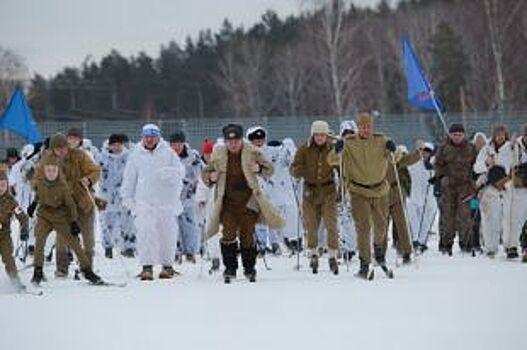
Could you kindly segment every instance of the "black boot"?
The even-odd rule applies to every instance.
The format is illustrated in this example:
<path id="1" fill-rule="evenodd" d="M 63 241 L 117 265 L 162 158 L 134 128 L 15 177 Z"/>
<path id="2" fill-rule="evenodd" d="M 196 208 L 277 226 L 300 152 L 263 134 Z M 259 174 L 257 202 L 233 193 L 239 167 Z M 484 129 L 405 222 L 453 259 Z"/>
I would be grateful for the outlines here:
<path id="1" fill-rule="evenodd" d="M 244 270 L 244 274 L 247 279 L 251 282 L 256 282 L 256 271 L 255 267 L 256 263 L 256 257 L 257 253 L 256 248 L 242 248 L 241 251 L 242 263 Z"/>
<path id="2" fill-rule="evenodd" d="M 328 262 L 329 262 L 329 266 L 331 273 L 332 271 L 334 275 L 338 275 L 339 271 L 337 260 L 335 257 L 331 257 Z"/>
<path id="3" fill-rule="evenodd" d="M 238 266 L 237 252 L 238 250 L 238 243 L 236 242 L 227 244 L 222 241 L 220 243 L 223 263 L 225 267 L 225 270 L 223 274 L 225 284 L 226 283 L 230 283 L 232 279 L 236 279 L 236 273 Z"/>
<path id="4" fill-rule="evenodd" d="M 409 254 L 404 254 L 402 258 L 402 261 L 403 265 L 409 265 L 411 262 L 411 255 Z"/>
<path id="5" fill-rule="evenodd" d="M 356 277 L 361 278 L 366 280 L 370 280 L 373 279 L 373 271 L 370 271 L 369 263 L 365 262 L 363 259 L 359 259 L 360 261 L 360 268 L 358 272 L 356 273 Z"/>
<path id="6" fill-rule="evenodd" d="M 47 281 L 43 273 L 43 268 L 41 267 L 35 267 L 34 269 L 34 273 L 32 278 L 31 281 L 34 285 L 38 285 L 42 282 L 46 282 Z"/>
<path id="7" fill-rule="evenodd" d="M 524 248 L 523 251 L 522 261 L 523 263 L 527 263 L 527 248 Z"/>
<path id="8" fill-rule="evenodd" d="M 517 247 L 510 247 L 512 248 L 507 248 L 506 251 L 507 259 L 517 259 L 519 256 L 518 252 Z"/>
<path id="9" fill-rule="evenodd" d="M 311 270 L 312 268 L 312 273 L 315 274 L 319 273 L 318 272 L 318 268 L 319 264 L 318 259 L 318 255 L 314 254 L 311 256 L 310 265 Z"/>
<path id="10" fill-rule="evenodd" d="M 385 251 L 381 246 L 374 244 L 374 253 L 375 261 L 381 266 L 386 264 L 385 259 Z"/>
<path id="11" fill-rule="evenodd" d="M 87 268 L 82 270 L 81 271 L 84 277 L 85 278 L 91 283 L 94 285 L 100 285 L 104 284 L 102 278 L 94 273 L 91 268 Z"/>
<path id="12" fill-rule="evenodd" d="M 113 257 L 113 249 L 111 248 L 105 248 L 105 257 L 109 259 L 112 259 Z"/>

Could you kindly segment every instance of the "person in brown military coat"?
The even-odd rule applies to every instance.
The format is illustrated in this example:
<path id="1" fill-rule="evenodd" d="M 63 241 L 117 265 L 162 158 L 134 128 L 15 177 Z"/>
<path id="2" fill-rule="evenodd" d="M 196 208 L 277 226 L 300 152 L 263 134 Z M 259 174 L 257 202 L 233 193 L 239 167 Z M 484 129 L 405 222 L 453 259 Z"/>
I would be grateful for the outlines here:
<path id="1" fill-rule="evenodd" d="M 28 218 L 26 214 L 19 205 L 14 196 L 10 193 L 7 175 L 5 171 L 0 171 L 0 255 L 7 274 L 14 288 L 21 290 L 25 289 L 19 278 L 13 254 L 13 245 L 11 237 L 11 220 L 14 215 L 20 223 L 20 241 L 27 241 L 29 237 L 28 224 Z"/>
<path id="2" fill-rule="evenodd" d="M 207 221 L 206 233 L 209 237 L 217 234 L 222 225 L 221 253 L 225 267 L 224 276 L 225 283 L 229 283 L 235 277 L 238 266 L 237 254 L 239 240 L 243 267 L 245 276 L 253 283 L 256 279 L 256 259 L 255 224 L 262 221 L 271 228 L 278 229 L 283 226 L 284 221 L 262 192 L 258 182 L 258 176 L 270 176 L 273 171 L 272 164 L 266 160 L 260 150 L 242 139 L 243 135 L 243 130 L 241 126 L 234 124 L 229 124 L 223 130 L 226 144 L 216 147 L 209 162 L 202 172 L 202 181 L 209 187 L 214 187 L 213 209 Z"/>
<path id="3" fill-rule="evenodd" d="M 47 238 L 52 230 L 56 231 L 58 241 L 59 237 L 66 244 L 66 248 L 72 249 L 77 257 L 84 277 L 94 284 L 99 284 L 103 283 L 101 278 L 92 272 L 91 262 L 81 246 L 79 238 L 80 228 L 78 222 L 79 217 L 76 204 L 68 186 L 59 173 L 59 160 L 50 156 L 40 161 L 44 178 L 35 180 L 33 184 L 38 205 L 36 214 L 37 218 L 35 230 L 34 272 L 32 282 L 38 286 L 45 278 L 43 273 L 44 253 L 44 249 Z"/>
<path id="4" fill-rule="evenodd" d="M 331 141 L 329 126 L 326 121 L 314 121 L 311 127 L 311 135 L 308 141 L 299 148 L 291 165 L 290 170 L 292 176 L 298 179 L 304 179 L 304 185 L 302 206 L 304 225 L 307 232 L 307 243 L 310 256 L 310 267 L 315 275 L 318 271 L 319 260 L 318 245 L 318 232 L 322 219 L 326 227 L 330 269 L 334 274 L 338 274 L 337 256 L 339 248 L 339 238 L 337 220 L 337 205 L 338 193 L 334 176 L 335 167 L 331 159 L 334 147 Z"/>
<path id="5" fill-rule="evenodd" d="M 407 167 L 418 162 L 421 158 L 421 154 L 418 149 L 408 155 L 402 148 L 398 148 L 395 153 L 395 159 L 398 178 L 396 176 L 394 166 L 390 165 L 387 172 L 387 180 L 390 185 L 388 212 L 388 222 L 393 219 L 393 232 L 394 242 L 399 252 L 402 256 L 403 264 L 407 264 L 411 262 L 411 258 L 412 248 L 406 212 L 406 198 L 410 195 L 411 179 Z"/>
<path id="6" fill-rule="evenodd" d="M 91 264 L 93 259 L 95 242 L 94 233 L 95 207 L 95 203 L 92 191 L 92 186 L 100 179 L 100 168 L 83 150 L 69 148 L 66 138 L 63 134 L 57 133 L 50 138 L 49 144 L 49 148 L 43 156 L 41 162 L 45 162 L 47 158 L 54 158 L 58 160 L 65 181 L 70 189 L 78 211 L 78 222 L 81 231 L 82 243 L 83 248 Z M 57 268 L 56 275 L 59 277 L 66 277 L 68 273 L 68 267 L 69 263 L 68 252 L 63 236 L 57 236 L 56 247 L 56 252 Z M 35 180 L 43 180 L 43 175 L 42 166 L 37 164 L 35 175 Z"/>
<path id="7" fill-rule="evenodd" d="M 369 278 L 373 276 L 370 271 L 371 253 L 371 231 L 373 223 L 374 247 L 374 255 L 377 262 L 385 269 L 385 247 L 387 230 L 389 182 L 387 180 L 388 169 L 391 165 L 391 153 L 396 149 L 395 144 L 384 135 L 379 133 L 374 133 L 373 117 L 368 113 L 361 113 L 357 119 L 358 134 L 345 140 L 342 155 L 343 172 L 346 189 L 350 193 L 352 213 L 357 233 L 357 241 L 359 248 L 360 269 L 357 276 L 363 278 Z"/>
<path id="8" fill-rule="evenodd" d="M 432 182 L 439 182 L 441 190 L 439 231 L 440 235 L 439 250 L 445 254 L 452 255 L 452 248 L 456 234 L 458 233 L 460 248 L 468 251 L 472 250 L 469 243 L 471 237 L 472 221 L 469 198 L 475 193 L 475 184 L 473 178 L 473 166 L 476 160 L 477 154 L 475 146 L 466 140 L 464 127 L 460 124 L 453 124 L 449 130 L 449 136 L 438 149 L 435 160 L 435 167 L 436 175 Z"/>

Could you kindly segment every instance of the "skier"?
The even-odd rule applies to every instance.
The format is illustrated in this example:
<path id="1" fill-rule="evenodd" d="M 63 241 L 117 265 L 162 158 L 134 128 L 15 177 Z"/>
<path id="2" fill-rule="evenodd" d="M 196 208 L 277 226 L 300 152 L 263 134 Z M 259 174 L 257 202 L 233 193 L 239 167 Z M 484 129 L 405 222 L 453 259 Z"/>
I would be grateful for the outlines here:
<path id="1" fill-rule="evenodd" d="M 129 152 L 124 146 L 121 137 L 115 133 L 109 136 L 107 147 L 102 150 L 100 157 L 101 179 L 99 189 L 100 197 L 108 203 L 104 211 L 99 213 L 99 218 L 102 231 L 102 242 L 106 258 L 113 259 L 113 248 L 118 248 L 122 255 L 128 257 L 134 257 L 136 237 L 131 211 L 123 205 L 120 190 L 122 183 L 124 170 L 129 156 Z"/>
<path id="2" fill-rule="evenodd" d="M 81 229 L 78 222 L 79 219 L 77 207 L 67 182 L 63 179 L 59 170 L 60 160 L 55 157 L 44 157 L 39 164 L 42 177 L 38 177 L 34 180 L 33 184 L 36 194 L 35 203 L 38 203 L 37 210 L 37 219 L 35 231 L 36 240 L 34 256 L 34 270 L 32 281 L 35 285 L 39 285 L 42 281 L 46 281 L 43 271 L 44 253 L 44 247 L 48 236 L 53 229 L 66 247 L 72 249 L 77 257 L 81 268 L 81 272 L 87 280 L 96 285 L 104 283 L 100 277 L 93 272 L 91 260 L 81 246 L 79 236 Z M 52 143 L 56 143 L 56 138 Z"/>
<path id="3" fill-rule="evenodd" d="M 474 194 L 475 186 L 472 173 L 477 154 L 474 145 L 465 140 L 465 130 L 462 124 L 452 124 L 449 130 L 449 135 L 437 151 L 434 166 L 436 174 L 431 181 L 436 186 L 440 185 L 441 191 L 440 234 L 439 249 L 441 253 L 451 256 L 453 243 L 457 232 L 459 239 L 459 244 L 462 251 L 473 250 L 468 244 L 470 240 L 472 229 L 472 221 L 468 199 Z"/>
<path id="4" fill-rule="evenodd" d="M 374 277 L 370 271 L 371 253 L 371 231 L 373 223 L 374 242 L 373 246 L 375 260 L 391 278 L 391 273 L 385 265 L 385 250 L 384 245 L 386 241 L 388 209 L 388 195 L 390 187 L 386 177 L 391 157 L 390 153 L 396 150 L 395 144 L 384 135 L 373 132 L 374 123 L 372 115 L 368 113 L 360 113 L 357 120 L 358 129 L 357 135 L 349 138 L 337 145 L 337 152 L 342 151 L 342 157 L 343 171 L 346 177 L 346 187 L 350 194 L 353 218 L 357 232 L 357 239 L 359 250 L 360 269 L 356 276 L 366 279 Z"/>
<path id="5" fill-rule="evenodd" d="M 258 180 L 258 176 L 268 176 L 272 174 L 272 165 L 264 157 L 261 151 L 249 143 L 243 140 L 243 130 L 240 125 L 230 124 L 223 128 L 223 133 L 226 145 L 217 146 L 212 155 L 210 162 L 202 172 L 202 178 L 205 184 L 210 187 L 215 186 L 213 208 L 207 223 L 207 236 L 218 234 L 221 222 L 223 228 L 222 232 L 221 247 L 223 262 L 225 266 L 224 277 L 225 283 L 230 283 L 236 276 L 236 271 L 238 267 L 238 241 L 239 241 L 245 277 L 252 282 L 256 282 L 256 243 L 254 237 L 255 225 L 260 215 L 270 228 L 280 229 L 284 224 L 283 220 L 261 190 Z"/>
<path id="6" fill-rule="evenodd" d="M 339 177 L 339 187 L 343 187 L 340 193 L 342 197 L 338 205 L 339 219 L 339 228 L 341 236 L 344 260 L 348 262 L 356 255 L 357 247 L 357 239 L 355 225 L 353 221 L 351 205 L 345 188 L 345 183 L 340 182 L 341 179 L 345 179 L 346 175 L 342 172 L 342 177 Z M 354 120 L 346 120 L 340 123 L 340 136 L 343 140 L 356 134 L 357 130 L 357 126 Z"/>
<path id="7" fill-rule="evenodd" d="M 132 211 L 135 216 L 135 223 L 137 231 L 137 252 L 142 268 L 140 275 L 142 281 L 153 281 L 153 265 L 161 265 L 162 269 L 159 275 L 160 279 L 170 279 L 176 275 L 172 265 L 175 257 L 178 232 L 177 218 L 181 213 L 183 209 L 180 198 L 183 185 L 185 170 L 178 157 L 161 137 L 161 132 L 158 126 L 154 124 L 146 124 L 142 129 L 142 140 L 134 149 L 129 156 L 124 172 L 121 193 L 124 205 Z"/>
<path id="8" fill-rule="evenodd" d="M 199 220 L 196 213 L 197 209 L 196 196 L 196 191 L 200 175 L 204 165 L 198 152 L 190 147 L 186 140 L 186 134 L 182 131 L 177 131 L 170 136 L 170 146 L 178 156 L 185 169 L 185 175 L 183 181 L 183 188 L 181 194 L 181 201 L 183 205 L 183 213 L 179 215 L 178 219 L 179 231 L 179 240 L 180 252 L 178 252 L 178 260 L 181 255 L 184 255 L 187 262 L 196 263 L 195 255 L 199 250 L 200 241 Z"/>
<path id="9" fill-rule="evenodd" d="M 8 177 L 5 171 L 0 171 L 0 256 L 5 267 L 6 272 L 15 290 L 22 291 L 26 288 L 21 282 L 18 275 L 17 269 L 13 255 L 13 245 L 11 237 L 11 220 L 14 215 L 19 222 L 21 227 L 20 232 L 20 241 L 27 241 L 29 237 L 28 222 L 28 216 L 20 206 L 9 190 L 9 186 Z"/>
<path id="10" fill-rule="evenodd" d="M 273 254 L 277 254 L 281 251 L 280 242 L 288 242 L 290 248 L 293 254 L 301 245 L 298 244 L 299 236 L 299 214 L 295 190 L 292 179 L 289 173 L 289 168 L 293 160 L 292 155 L 284 146 L 280 141 L 270 141 L 266 147 L 266 153 L 267 159 L 271 161 L 274 171 L 272 175 L 267 182 L 267 196 L 271 199 L 274 206 L 278 209 L 285 220 L 285 226 L 279 230 L 270 230 L 270 239 Z"/>
<path id="11" fill-rule="evenodd" d="M 396 170 L 392 164 L 388 169 L 387 174 L 387 180 L 390 185 L 390 190 L 388 198 L 388 221 L 393 220 L 392 231 L 395 245 L 398 251 L 402 256 L 403 264 L 407 264 L 411 263 L 412 246 L 406 214 L 406 198 L 410 195 L 411 187 L 411 179 L 407 167 L 416 163 L 422 158 L 419 148 L 410 154 L 405 146 L 401 145 L 397 147 L 394 157 Z"/>
<path id="12" fill-rule="evenodd" d="M 511 171 L 513 159 L 513 151 L 508 131 L 505 126 L 498 126 L 494 128 L 492 137 L 489 143 L 480 150 L 473 167 L 474 171 L 478 177 L 477 182 L 478 187 L 485 187 L 480 191 L 479 200 L 480 204 L 481 228 L 483 235 L 485 248 L 488 256 L 493 258 L 496 254 L 498 249 L 499 239 L 502 235 L 506 235 L 509 231 L 506 225 L 508 212 L 504 211 L 504 206 L 506 202 L 511 200 L 512 189 L 510 184 L 506 185 L 500 179 L 507 176 Z M 511 251 L 507 250 L 506 253 L 508 257 L 512 258 Z M 492 180 L 490 177 L 490 170 L 493 169 Z M 512 249 L 517 250 L 517 242 Z M 505 174 L 502 176 L 501 171 Z M 516 258 L 518 257 L 516 250 Z"/>
<path id="13" fill-rule="evenodd" d="M 327 232 L 327 241 L 329 257 L 328 261 L 330 270 L 334 275 L 338 274 L 338 267 L 337 258 L 339 247 L 339 242 L 337 220 L 337 201 L 338 195 L 334 175 L 334 170 L 337 165 L 338 161 L 332 163 L 329 159 L 333 146 L 330 139 L 330 132 L 328 122 L 318 120 L 312 123 L 310 139 L 298 149 L 290 169 L 292 177 L 304 179 L 304 188 L 302 205 L 304 222 L 307 232 L 308 246 L 310 258 L 310 266 L 314 274 L 318 273 L 319 259 L 319 253 L 318 248 L 319 244 L 318 233 L 322 219 Z"/>
<path id="14" fill-rule="evenodd" d="M 78 223 L 81 229 L 82 245 L 91 266 L 93 261 L 95 241 L 94 233 L 95 213 L 95 202 L 93 197 L 92 188 L 98 181 L 100 177 L 100 167 L 83 151 L 78 149 L 70 148 L 66 138 L 63 134 L 57 133 L 50 138 L 49 143 L 49 150 L 46 150 L 35 170 L 35 181 L 43 180 L 44 176 L 41 164 L 49 158 L 56 158 L 61 168 L 61 173 L 70 190 L 77 208 L 78 214 Z M 64 235 L 57 235 L 56 240 L 56 260 L 57 266 L 56 277 L 66 277 L 68 274 L 69 258 Z"/>
<path id="15" fill-rule="evenodd" d="M 513 180 L 509 191 L 510 200 L 506 200 L 504 209 L 505 213 L 504 233 L 503 238 L 503 244 L 509 259 L 515 259 L 519 257 L 517 249 L 518 244 L 523 225 L 527 216 L 527 126 L 525 126 L 523 135 L 512 142 L 513 146 L 513 170 L 511 176 Z"/>
<path id="16" fill-rule="evenodd" d="M 422 159 L 416 163 L 408 167 L 411 180 L 411 188 L 407 203 L 408 217 L 412 235 L 413 248 L 422 253 L 428 249 L 427 244 L 428 239 L 437 211 L 437 201 L 433 194 L 434 192 L 432 185 L 427 181 L 434 176 L 432 161 L 432 156 L 434 149 L 433 143 L 423 143 L 421 149 Z"/>

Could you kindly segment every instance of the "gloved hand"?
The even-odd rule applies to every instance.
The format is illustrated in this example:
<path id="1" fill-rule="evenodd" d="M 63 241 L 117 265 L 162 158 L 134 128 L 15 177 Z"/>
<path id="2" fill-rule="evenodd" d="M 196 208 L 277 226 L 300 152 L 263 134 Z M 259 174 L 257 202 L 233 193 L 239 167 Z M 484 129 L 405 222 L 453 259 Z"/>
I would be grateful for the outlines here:
<path id="1" fill-rule="evenodd" d="M 29 237 L 29 231 L 27 227 L 22 227 L 20 231 L 20 240 L 24 242 L 28 241 Z"/>
<path id="2" fill-rule="evenodd" d="M 386 141 L 386 149 L 393 153 L 394 152 L 396 151 L 396 146 L 394 142 L 392 141 L 394 140 L 390 140 Z"/>
<path id="3" fill-rule="evenodd" d="M 431 185 L 435 185 L 436 181 L 437 181 L 437 177 L 435 176 L 432 177 L 428 179 L 428 183 Z"/>
<path id="4" fill-rule="evenodd" d="M 441 183 L 440 179 L 437 179 L 433 185 L 433 193 L 436 198 L 437 198 L 441 197 L 442 193 Z"/>
<path id="5" fill-rule="evenodd" d="M 74 236 L 78 236 L 80 234 L 81 230 L 77 222 L 75 221 L 74 220 L 71 224 L 70 229 L 71 234 Z"/>
<path id="6" fill-rule="evenodd" d="M 335 150 L 337 154 L 341 153 L 344 148 L 344 140 L 340 139 L 335 143 Z"/>
<path id="7" fill-rule="evenodd" d="M 33 201 L 28 207 L 27 209 L 27 213 L 29 217 L 33 218 L 35 211 L 37 207 L 38 203 L 37 201 Z"/>

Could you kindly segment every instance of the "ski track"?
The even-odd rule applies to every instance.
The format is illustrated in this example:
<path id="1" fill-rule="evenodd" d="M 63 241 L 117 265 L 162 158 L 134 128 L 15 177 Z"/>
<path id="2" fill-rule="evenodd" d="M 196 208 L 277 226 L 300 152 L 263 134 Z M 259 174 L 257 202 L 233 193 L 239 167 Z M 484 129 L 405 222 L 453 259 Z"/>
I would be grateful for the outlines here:
<path id="1" fill-rule="evenodd" d="M 174 280 L 143 282 L 128 276 L 119 259 L 106 260 L 99 251 L 94 265 L 102 277 L 111 282 L 129 282 L 125 288 L 89 286 L 86 281 L 58 280 L 53 279 L 54 265 L 45 266 L 45 271 L 49 281 L 43 285 L 44 296 L 9 294 L 6 290 L 7 281 L 3 271 L 0 278 L 0 306 L 3 316 L 0 320 L 0 349 L 74 349 L 78 350 L 109 349 L 272 349 L 355 349 L 498 349 L 504 345 L 512 349 L 524 349 L 525 313 L 527 309 L 527 265 L 498 258 L 491 260 L 483 256 L 463 256 L 457 251 L 452 258 L 441 256 L 437 251 L 428 251 L 412 266 L 396 268 L 393 253 L 388 256 L 388 265 L 394 269 L 395 279 L 389 280 L 377 266 L 374 281 L 364 281 L 353 276 L 359 267 L 355 257 L 347 273 L 345 264 L 340 265 L 340 275 L 330 274 L 326 257 L 321 258 L 319 275 L 311 275 L 306 258 L 302 257 L 300 272 L 294 270 L 296 257 L 267 257 L 273 271 L 265 271 L 262 260 L 258 260 L 258 280 L 256 284 L 248 283 L 238 270 L 238 279 L 230 285 L 223 284 L 221 274 L 208 275 L 209 262 L 205 262 L 200 274 L 200 261 L 194 265 L 185 263 L 175 268 L 183 274 Z M 139 270 L 136 260 L 124 259 L 128 274 L 133 277 Z M 22 280 L 28 285 L 32 269 L 20 272 Z"/>

